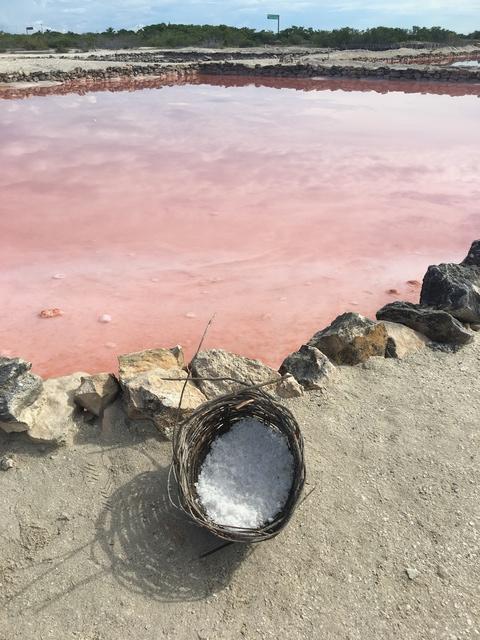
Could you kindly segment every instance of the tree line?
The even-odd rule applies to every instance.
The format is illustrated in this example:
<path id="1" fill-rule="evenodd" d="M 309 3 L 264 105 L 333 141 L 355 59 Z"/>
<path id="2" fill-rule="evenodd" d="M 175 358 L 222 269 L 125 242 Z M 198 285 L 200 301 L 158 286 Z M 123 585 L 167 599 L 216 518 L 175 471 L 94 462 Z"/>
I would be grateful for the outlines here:
<path id="1" fill-rule="evenodd" d="M 417 43 L 425 43 L 458 45 L 480 40 L 480 30 L 469 34 L 462 34 L 440 27 L 430 28 L 415 26 L 410 29 L 379 27 L 362 30 L 347 27 L 333 30 L 319 30 L 295 26 L 283 30 L 278 34 L 268 30 L 256 30 L 248 28 L 237 28 L 224 25 L 190 25 L 161 23 L 144 27 L 136 31 L 124 29 L 116 30 L 110 28 L 98 33 L 66 33 L 49 30 L 28 34 L 12 34 L 0 31 L 0 50 L 40 50 L 51 49 L 62 52 L 72 49 L 87 51 L 95 49 L 112 49 L 146 47 L 171 48 L 192 46 L 217 48 L 228 47 L 248 47 L 268 45 L 298 46 L 345 49 L 363 48 L 368 49 L 384 49 Z"/>

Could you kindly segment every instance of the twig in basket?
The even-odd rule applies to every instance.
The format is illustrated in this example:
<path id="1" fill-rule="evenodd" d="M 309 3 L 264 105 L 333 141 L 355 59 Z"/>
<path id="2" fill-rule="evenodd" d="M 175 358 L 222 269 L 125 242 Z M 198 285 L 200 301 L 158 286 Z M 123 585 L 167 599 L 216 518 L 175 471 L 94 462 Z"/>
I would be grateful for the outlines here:
<path id="1" fill-rule="evenodd" d="M 178 419 L 180 418 L 181 405 L 186 387 L 191 376 L 191 366 L 193 362 L 194 362 L 200 351 L 207 334 L 209 328 L 215 318 L 215 314 L 213 314 L 206 326 L 201 339 L 199 343 L 198 347 L 190 363 L 190 366 L 187 367 L 187 377 L 185 380 L 180 397 L 177 415 Z"/>
<path id="2" fill-rule="evenodd" d="M 190 381 L 229 381 L 237 383 L 244 386 L 245 390 L 252 389 L 256 389 L 276 384 L 280 382 L 286 378 L 288 374 L 262 383 L 256 384 L 247 383 L 245 382 L 234 378 L 228 377 L 195 377 L 191 376 L 187 378 L 187 382 Z M 185 381 L 185 378 L 169 377 L 162 377 L 158 379 L 169 381 L 167 380 L 176 381 Z"/>

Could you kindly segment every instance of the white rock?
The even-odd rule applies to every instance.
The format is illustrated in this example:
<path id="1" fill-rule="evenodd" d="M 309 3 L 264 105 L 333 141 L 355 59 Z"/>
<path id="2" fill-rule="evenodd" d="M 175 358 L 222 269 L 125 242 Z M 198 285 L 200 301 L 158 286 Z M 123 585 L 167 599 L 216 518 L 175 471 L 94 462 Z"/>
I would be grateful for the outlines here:
<path id="1" fill-rule="evenodd" d="M 220 349 L 213 349 L 200 352 L 191 364 L 193 378 L 229 378 L 233 380 L 196 380 L 196 383 L 206 397 L 210 399 L 244 388 L 241 382 L 249 384 L 259 384 L 281 378 L 278 373 L 258 360 L 251 359 Z M 274 390 L 275 384 L 270 387 L 265 390 Z M 237 384 L 235 380 L 241 381 Z"/>
<path id="2" fill-rule="evenodd" d="M 283 398 L 288 398 L 301 397 L 304 393 L 304 389 L 291 374 L 287 374 L 282 381 L 278 383 L 276 387 L 276 391 L 279 396 Z"/>
<path id="3" fill-rule="evenodd" d="M 75 393 L 81 382 L 82 377 L 87 377 L 88 373 L 80 372 L 67 376 L 49 379 L 44 382 L 42 393 L 34 403 L 23 411 L 20 417 L 22 422 L 28 425 L 28 436 L 35 442 L 58 444 L 68 443 L 77 430 L 77 424 L 74 418 L 76 407 L 74 400 Z"/>
<path id="4" fill-rule="evenodd" d="M 409 568 L 406 568 L 406 573 L 407 575 L 410 580 L 415 580 L 419 575 L 419 571 L 416 569 L 411 567 L 407 567 Z"/>
<path id="5" fill-rule="evenodd" d="M 102 373 L 83 378 L 80 386 L 75 393 L 75 402 L 80 406 L 97 416 L 100 416 L 102 412 L 110 403 L 114 401 L 120 390 L 118 383 L 114 376 L 108 373 Z"/>
<path id="6" fill-rule="evenodd" d="M 420 333 L 404 325 L 388 321 L 382 321 L 387 333 L 386 357 L 389 357 L 401 359 L 424 348 L 429 341 L 427 337 Z"/>
<path id="7" fill-rule="evenodd" d="M 157 427 L 166 437 L 170 437 L 176 421 L 187 413 L 199 407 L 206 399 L 200 390 L 191 382 L 184 384 L 188 374 L 180 369 L 154 369 L 123 380 L 122 385 L 124 393 L 124 400 L 128 415 L 131 419 L 145 419 L 153 421 Z M 180 412 L 178 410 L 180 399 L 185 385 Z"/>

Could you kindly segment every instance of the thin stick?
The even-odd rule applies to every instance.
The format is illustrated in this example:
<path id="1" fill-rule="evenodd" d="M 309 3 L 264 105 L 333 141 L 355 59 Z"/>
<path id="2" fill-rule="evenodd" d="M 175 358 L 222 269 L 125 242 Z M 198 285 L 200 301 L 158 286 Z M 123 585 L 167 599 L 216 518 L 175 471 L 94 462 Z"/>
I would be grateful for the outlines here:
<path id="1" fill-rule="evenodd" d="M 191 366 L 193 362 L 194 362 L 200 351 L 210 326 L 215 318 L 215 314 L 213 314 L 206 326 L 201 339 L 199 343 L 198 347 L 191 361 L 189 366 L 187 366 L 187 377 L 183 386 L 179 402 L 177 417 L 178 421 L 180 418 L 181 406 L 186 387 L 190 378 L 191 370 Z"/>
<path id="2" fill-rule="evenodd" d="M 232 541 L 228 541 L 211 550 L 200 555 L 200 559 L 202 559 L 214 554 L 215 553 L 235 543 Z"/>
<path id="3" fill-rule="evenodd" d="M 229 377 L 194 377 L 190 376 L 186 381 L 229 381 L 237 383 L 244 386 L 245 390 L 262 388 L 263 387 L 272 385 L 280 382 L 286 378 L 288 374 L 262 383 L 257 384 L 253 384 L 247 383 L 238 379 L 233 378 Z M 176 381 L 185 381 L 185 378 L 163 377 L 158 379 L 169 381 L 167 380 Z"/>
<path id="4" fill-rule="evenodd" d="M 312 494 L 316 489 L 318 487 L 314 486 L 304 497 L 298 505 L 297 508 L 300 508 L 303 504 Z"/>

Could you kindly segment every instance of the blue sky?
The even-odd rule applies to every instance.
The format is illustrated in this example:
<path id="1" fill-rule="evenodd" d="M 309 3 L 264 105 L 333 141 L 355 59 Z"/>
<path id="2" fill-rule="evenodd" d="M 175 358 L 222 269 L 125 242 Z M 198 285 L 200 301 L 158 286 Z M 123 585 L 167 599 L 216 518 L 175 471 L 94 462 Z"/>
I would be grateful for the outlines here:
<path id="1" fill-rule="evenodd" d="M 45 27 L 60 30 L 103 30 L 109 26 L 116 28 L 137 28 L 143 25 L 161 22 L 225 24 L 258 28 L 272 28 L 266 19 L 267 12 L 280 13 L 283 26 L 300 25 L 329 29 L 344 26 L 365 27 L 382 25 L 387 26 L 438 25 L 465 32 L 480 30 L 480 0 L 346 0 L 0 0 L 0 29 L 22 33 L 27 25 L 38 25 L 41 21 Z"/>

